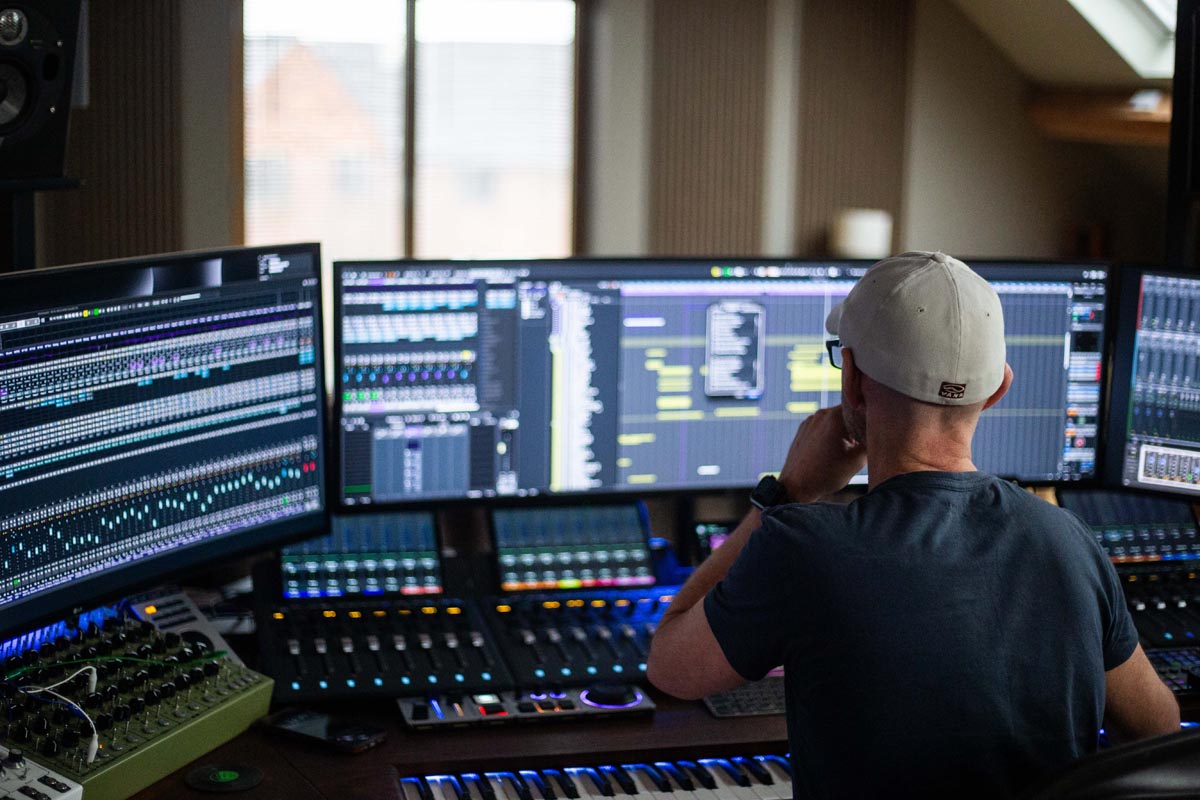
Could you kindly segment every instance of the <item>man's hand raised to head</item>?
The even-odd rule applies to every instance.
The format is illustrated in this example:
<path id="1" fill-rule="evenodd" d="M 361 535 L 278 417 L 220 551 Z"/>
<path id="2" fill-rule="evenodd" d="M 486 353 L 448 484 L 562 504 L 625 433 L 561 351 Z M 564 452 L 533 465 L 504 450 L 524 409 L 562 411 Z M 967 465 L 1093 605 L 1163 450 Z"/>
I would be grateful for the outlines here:
<path id="1" fill-rule="evenodd" d="M 792 502 L 810 502 L 843 489 L 866 464 L 866 445 L 852 440 L 845 426 L 841 406 L 820 409 L 801 423 L 793 439 L 778 479 L 786 489 Z"/>

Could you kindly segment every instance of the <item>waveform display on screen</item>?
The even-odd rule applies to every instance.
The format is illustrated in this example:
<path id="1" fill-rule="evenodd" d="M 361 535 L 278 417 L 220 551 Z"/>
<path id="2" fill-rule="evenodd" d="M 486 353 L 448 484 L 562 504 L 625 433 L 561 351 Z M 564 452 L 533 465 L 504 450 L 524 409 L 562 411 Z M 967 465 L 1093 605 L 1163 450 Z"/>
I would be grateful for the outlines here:
<path id="1" fill-rule="evenodd" d="M 158 556 L 179 554 L 200 542 L 246 535 L 283 520 L 318 512 L 322 507 L 321 398 L 315 255 L 306 251 L 285 257 L 235 250 L 232 256 L 195 262 L 166 258 L 163 265 L 81 268 L 59 280 L 71 282 L 46 305 L 38 304 L 40 275 L 3 288 L 12 292 L 0 306 L 0 561 L 3 565 L 0 608 L 94 576 L 112 577 L 128 566 L 152 564 Z"/>

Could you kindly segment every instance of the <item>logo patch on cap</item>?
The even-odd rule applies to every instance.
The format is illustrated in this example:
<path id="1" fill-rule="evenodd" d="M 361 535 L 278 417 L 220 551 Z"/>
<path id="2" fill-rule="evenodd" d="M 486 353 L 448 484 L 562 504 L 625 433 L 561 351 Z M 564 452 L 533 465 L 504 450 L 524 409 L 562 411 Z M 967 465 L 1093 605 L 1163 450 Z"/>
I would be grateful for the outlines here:
<path id="1" fill-rule="evenodd" d="M 946 399 L 961 399 L 965 396 L 966 384 L 942 382 L 939 392 L 939 396 Z"/>

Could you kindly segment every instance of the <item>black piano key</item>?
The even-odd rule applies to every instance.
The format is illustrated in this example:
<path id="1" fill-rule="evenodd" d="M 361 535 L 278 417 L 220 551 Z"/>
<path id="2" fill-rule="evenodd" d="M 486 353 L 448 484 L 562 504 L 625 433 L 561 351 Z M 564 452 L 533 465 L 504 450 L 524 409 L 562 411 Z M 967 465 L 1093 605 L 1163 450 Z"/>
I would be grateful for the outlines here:
<path id="1" fill-rule="evenodd" d="M 636 764 L 632 765 L 625 765 L 626 769 L 637 770 L 644 772 L 659 791 L 666 793 L 672 793 L 674 790 L 667 778 L 657 769 L 649 764 Z"/>
<path id="2" fill-rule="evenodd" d="M 713 775 L 702 765 L 698 763 L 690 761 L 679 761 L 678 764 L 691 774 L 696 781 L 705 789 L 714 790 L 718 787 Z"/>
<path id="3" fill-rule="evenodd" d="M 550 769 L 547 769 L 542 771 L 550 783 L 550 779 L 558 783 L 559 787 L 568 800 L 579 800 L 580 796 L 576 784 L 568 772 Z"/>
<path id="4" fill-rule="evenodd" d="M 464 794 L 463 788 L 456 777 L 451 775 L 441 778 L 440 783 L 443 785 L 449 785 L 455 797 L 455 800 L 470 800 Z"/>
<path id="5" fill-rule="evenodd" d="M 709 759 L 707 763 L 712 764 L 721 769 L 733 780 L 740 786 L 744 788 L 751 788 L 751 783 L 748 776 L 726 759 Z"/>
<path id="6" fill-rule="evenodd" d="M 591 768 L 582 768 L 582 773 L 586 775 L 591 779 L 597 790 L 602 795 L 606 797 L 615 797 L 615 791 L 613 787 L 606 777 L 596 770 Z"/>
<path id="7" fill-rule="evenodd" d="M 743 757 L 736 757 L 730 760 L 756 780 L 765 785 L 774 785 L 774 779 L 768 770 L 755 760 Z"/>
<path id="8" fill-rule="evenodd" d="M 512 784 L 518 796 L 519 800 L 533 800 L 529 787 L 521 776 L 512 772 L 502 772 L 500 773 L 489 773 L 502 782 L 506 780 Z"/>
<path id="9" fill-rule="evenodd" d="M 756 759 L 762 763 L 770 762 L 774 763 L 782 769 L 789 777 L 793 776 L 790 760 L 784 757 L 773 755 L 767 755 L 763 756 L 757 756 Z"/>
<path id="10" fill-rule="evenodd" d="M 547 781 L 543 780 L 542 776 L 535 771 L 529 770 L 522 770 L 519 774 L 530 784 L 537 788 L 545 800 L 557 800 L 555 793 Z"/>
<path id="11" fill-rule="evenodd" d="M 406 778 L 402 780 L 402 784 L 406 784 L 411 787 L 415 788 L 421 800 L 433 800 L 432 793 L 424 779 L 420 778 Z"/>
<path id="12" fill-rule="evenodd" d="M 605 774 L 613 778 L 626 795 L 632 796 L 638 794 L 638 789 L 636 783 L 626 770 L 619 766 L 605 766 L 600 768 Z"/>
<path id="13" fill-rule="evenodd" d="M 462 775 L 465 782 L 474 784 L 484 800 L 497 800 L 497 797 L 493 789 L 489 780 L 485 777 L 478 774 L 471 773 Z"/>
<path id="14" fill-rule="evenodd" d="M 695 791 L 695 785 L 690 776 L 673 764 L 669 762 L 655 762 L 654 766 L 661 770 L 663 774 L 673 779 L 678 786 L 685 791 L 690 792 Z"/>

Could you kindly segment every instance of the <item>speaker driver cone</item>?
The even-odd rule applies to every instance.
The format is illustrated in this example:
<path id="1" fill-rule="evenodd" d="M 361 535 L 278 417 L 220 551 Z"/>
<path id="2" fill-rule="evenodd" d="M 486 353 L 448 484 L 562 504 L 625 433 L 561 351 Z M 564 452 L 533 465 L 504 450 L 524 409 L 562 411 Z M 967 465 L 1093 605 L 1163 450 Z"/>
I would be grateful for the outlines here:
<path id="1" fill-rule="evenodd" d="M 10 64 L 0 63 L 0 130 L 17 120 L 25 109 L 28 96 L 28 84 L 22 72 Z"/>
<path id="2" fill-rule="evenodd" d="M 0 45 L 15 46 L 23 41 L 28 31 L 28 25 L 25 15 L 18 9 L 8 9 L 0 10 Z"/>

